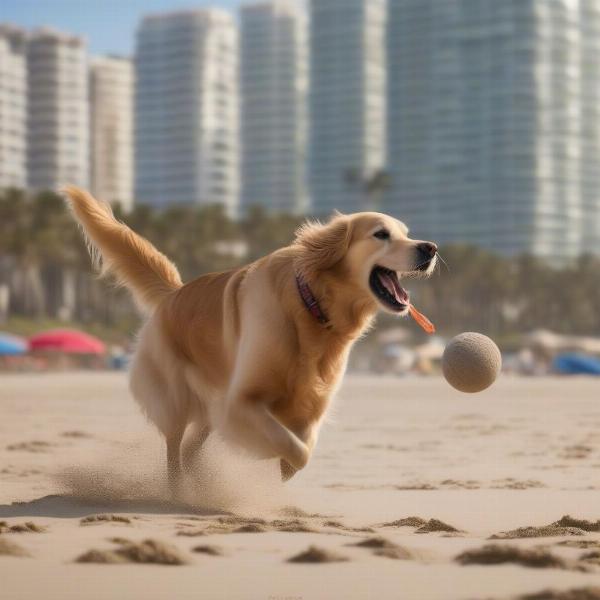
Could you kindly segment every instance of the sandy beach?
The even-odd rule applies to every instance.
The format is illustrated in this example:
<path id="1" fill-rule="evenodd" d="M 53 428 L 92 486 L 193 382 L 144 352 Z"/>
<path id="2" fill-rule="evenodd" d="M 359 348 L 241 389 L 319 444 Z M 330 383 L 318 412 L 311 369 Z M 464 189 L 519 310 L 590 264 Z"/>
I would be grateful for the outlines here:
<path id="1" fill-rule="evenodd" d="M 595 379 L 516 379 L 505 377 L 487 392 L 473 396 L 456 393 L 441 379 L 346 376 L 311 463 L 287 485 L 280 484 L 274 461 L 257 462 L 231 453 L 217 438 L 210 438 L 194 472 L 189 474 L 184 501 L 172 503 L 165 488 L 162 441 L 144 420 L 128 394 L 125 374 L 68 373 L 0 375 L 0 597 L 8 599 L 183 598 L 271 599 L 396 598 L 423 599 L 600 598 L 600 556 L 600 385 Z M 586 588 L 588 595 L 566 595 L 563 591 Z"/>

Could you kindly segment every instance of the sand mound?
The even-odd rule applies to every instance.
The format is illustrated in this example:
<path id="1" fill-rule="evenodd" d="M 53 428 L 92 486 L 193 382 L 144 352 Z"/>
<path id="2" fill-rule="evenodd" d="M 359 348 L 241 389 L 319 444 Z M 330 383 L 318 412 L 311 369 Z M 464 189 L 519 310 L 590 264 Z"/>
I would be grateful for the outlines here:
<path id="1" fill-rule="evenodd" d="M 509 539 L 560 536 L 581 536 L 586 535 L 586 532 L 595 532 L 600 531 L 600 520 L 593 522 L 575 518 L 565 515 L 559 520 L 549 525 L 542 526 L 538 527 L 534 526 L 528 526 L 517 528 L 517 529 L 492 535 L 489 539 Z"/>
<path id="2" fill-rule="evenodd" d="M 81 519 L 80 522 L 81 525 L 87 525 L 99 523 L 104 522 L 114 522 L 127 524 L 131 524 L 131 519 L 127 517 L 113 514 L 98 514 L 94 515 L 90 515 Z"/>
<path id="3" fill-rule="evenodd" d="M 346 532 L 351 533 L 375 533 L 374 529 L 370 527 L 350 527 L 339 521 L 333 520 L 328 520 L 323 522 L 323 526 L 329 528 L 333 528 L 337 530 Z"/>
<path id="4" fill-rule="evenodd" d="M 465 551 L 457 556 L 454 560 L 463 565 L 494 565 L 508 563 L 513 563 L 528 567 L 539 568 L 566 568 L 565 562 L 560 558 L 543 549 L 524 549 L 514 546 L 495 544 L 489 544 L 479 548 Z"/>
<path id="5" fill-rule="evenodd" d="M 577 527 L 567 527 L 555 525 L 550 525 L 539 527 L 531 526 L 521 527 L 513 530 L 492 535 L 489 539 L 507 539 L 530 538 L 541 537 L 564 536 L 581 536 L 586 535 L 585 531 Z"/>
<path id="6" fill-rule="evenodd" d="M 287 562 L 296 563 L 323 563 L 340 562 L 349 561 L 348 557 L 342 555 L 335 552 L 312 545 L 308 549 L 288 559 Z"/>
<path id="7" fill-rule="evenodd" d="M 255 523 L 249 523 L 251 524 L 244 525 L 233 530 L 232 533 L 263 533 L 269 530 L 263 524 Z"/>
<path id="8" fill-rule="evenodd" d="M 192 537 L 216 534 L 245 533 L 262 533 L 270 531 L 286 532 L 291 533 L 315 533 L 323 531 L 308 524 L 304 521 L 300 519 L 282 519 L 268 520 L 260 518 L 251 518 L 234 515 L 213 518 L 198 518 L 194 521 L 202 523 L 199 527 L 190 528 L 183 524 L 184 528 L 176 534 L 180 536 Z"/>
<path id="9" fill-rule="evenodd" d="M 114 550 L 102 550 L 92 549 L 81 555 L 77 558 L 75 562 L 84 563 L 102 563 L 107 564 L 130 563 L 148 563 L 166 565 L 183 565 L 189 563 L 176 548 L 159 541 L 151 539 L 147 539 L 141 542 L 135 542 L 123 539 L 119 539 L 113 538 L 113 542 L 119 543 L 121 547 Z"/>
<path id="10" fill-rule="evenodd" d="M 587 587 L 583 588 L 577 588 L 569 590 L 560 591 L 552 590 L 545 590 L 541 592 L 519 596 L 516 600 L 600 600 L 600 588 L 596 587 Z"/>
<path id="11" fill-rule="evenodd" d="M 554 526 L 573 527 L 579 528 L 585 531 L 590 532 L 600 532 L 600 520 L 593 522 L 587 520 L 574 518 L 568 515 L 565 515 L 559 520 L 553 523 Z"/>
<path id="12" fill-rule="evenodd" d="M 420 517 L 416 516 L 413 516 L 385 523 L 384 523 L 379 526 L 384 527 L 420 527 L 426 524 L 427 522 L 426 520 Z"/>
<path id="13" fill-rule="evenodd" d="M 397 547 L 396 544 L 385 538 L 380 536 L 373 537 L 367 538 L 359 542 L 352 544 L 353 546 L 369 548 L 378 549 L 386 548 Z"/>
<path id="14" fill-rule="evenodd" d="M 210 545 L 199 545 L 191 549 L 193 552 L 205 554 L 212 556 L 224 556 L 225 554 L 224 550 L 218 546 Z"/>
<path id="15" fill-rule="evenodd" d="M 415 533 L 430 533 L 435 532 L 458 533 L 463 533 L 461 530 L 438 519 L 433 518 L 426 520 L 417 516 L 413 516 L 383 523 L 376 527 L 412 527 L 417 528 Z"/>
<path id="16" fill-rule="evenodd" d="M 373 549 L 375 555 L 394 559 L 407 560 L 414 558 L 411 552 L 406 549 L 383 537 L 379 536 L 375 536 L 363 540 L 352 545 L 354 546 Z"/>
<path id="17" fill-rule="evenodd" d="M 0 533 L 42 533 L 47 531 L 47 528 L 30 521 L 24 523 L 12 525 L 8 525 L 8 523 L 4 521 L 0 521 Z"/>
<path id="18" fill-rule="evenodd" d="M 0 556 L 27 557 L 31 555 L 23 548 L 19 545 L 12 541 L 7 539 L 4 537 L 0 537 Z"/>
<path id="19" fill-rule="evenodd" d="M 416 529 L 415 533 L 447 532 L 456 533 L 460 533 L 460 530 L 440 520 L 436 519 L 431 519 L 417 529 Z"/>

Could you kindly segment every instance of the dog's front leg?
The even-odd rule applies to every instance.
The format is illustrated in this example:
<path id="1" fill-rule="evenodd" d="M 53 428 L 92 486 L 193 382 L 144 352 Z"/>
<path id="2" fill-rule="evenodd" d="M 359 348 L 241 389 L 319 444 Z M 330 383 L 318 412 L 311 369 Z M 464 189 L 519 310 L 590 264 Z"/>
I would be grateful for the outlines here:
<path id="1" fill-rule="evenodd" d="M 317 436 L 316 432 L 317 428 L 312 426 L 307 426 L 302 432 L 295 432 L 300 439 L 306 444 L 310 456 L 316 444 Z M 281 478 L 284 483 L 289 480 L 299 471 L 283 458 L 280 461 L 280 466 Z"/>
<path id="2" fill-rule="evenodd" d="M 310 450 L 306 443 L 276 419 L 263 404 L 242 400 L 234 403 L 223 429 L 224 436 L 232 442 L 241 445 L 256 455 L 263 458 L 280 458 L 297 471 L 303 468 L 309 460 Z"/>

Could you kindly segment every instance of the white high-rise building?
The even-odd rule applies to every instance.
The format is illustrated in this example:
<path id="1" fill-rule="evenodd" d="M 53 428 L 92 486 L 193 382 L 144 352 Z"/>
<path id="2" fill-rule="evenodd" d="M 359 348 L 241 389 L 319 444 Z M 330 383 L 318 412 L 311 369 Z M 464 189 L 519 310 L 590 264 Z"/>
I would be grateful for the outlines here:
<path id="1" fill-rule="evenodd" d="M 0 25 L 0 188 L 12 187 L 25 188 L 27 180 L 27 75 L 26 59 L 27 35 L 25 31 L 19 28 L 8 25 Z"/>
<path id="2" fill-rule="evenodd" d="M 220 9 L 199 9 L 145 16 L 137 32 L 135 121 L 136 177 L 135 191 L 136 201 L 162 207 L 171 204 L 221 204 L 233 215 L 237 209 L 239 190 L 239 110 L 238 87 L 238 32 L 232 15 Z"/>
<path id="3" fill-rule="evenodd" d="M 500 2 L 496 0 L 389 0 L 388 57 L 388 154 L 392 185 L 385 210 L 406 220 L 416 237 L 443 242 L 471 243 L 507 255 L 528 253 L 562 263 L 584 252 L 600 253 L 600 4 L 595 0 L 571 0 Z"/>
<path id="4" fill-rule="evenodd" d="M 274 212 L 302 213 L 306 211 L 308 199 L 306 185 L 307 66 L 306 17 L 292 0 L 269 0 L 264 2 L 243 6 L 241 12 L 240 60 L 242 121 L 242 183 L 241 204 L 243 209 L 253 205 L 262 205 Z"/>
<path id="5" fill-rule="evenodd" d="M 337 208 L 344 213 L 378 207 L 371 206 L 363 184 L 383 167 L 385 160 L 384 128 L 385 124 L 385 0 L 310 0 L 310 116 L 309 177 L 313 214 L 326 214 Z"/>
<path id="6" fill-rule="evenodd" d="M 57 189 L 69 183 L 87 187 L 89 183 L 89 119 L 87 54 L 85 41 L 81 38 L 46 28 L 40 28 L 32 32 L 29 39 L 27 60 L 28 64 L 28 112 L 29 116 L 28 139 L 28 186 L 33 189 Z"/>
<path id="7" fill-rule="evenodd" d="M 98 197 L 111 203 L 118 202 L 127 212 L 133 207 L 133 109 L 134 77 L 132 61 L 123 57 L 103 56 L 94 58 L 91 63 L 90 72 L 91 134 L 91 185 L 93 193 Z"/>

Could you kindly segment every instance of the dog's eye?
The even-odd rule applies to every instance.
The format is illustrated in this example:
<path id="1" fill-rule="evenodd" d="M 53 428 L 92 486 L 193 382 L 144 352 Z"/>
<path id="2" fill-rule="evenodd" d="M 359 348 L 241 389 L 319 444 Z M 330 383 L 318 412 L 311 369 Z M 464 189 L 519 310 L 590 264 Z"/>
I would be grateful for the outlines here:
<path id="1" fill-rule="evenodd" d="M 386 229 L 382 229 L 377 231 L 372 235 L 378 239 L 385 240 L 389 240 L 390 238 L 390 232 Z"/>

